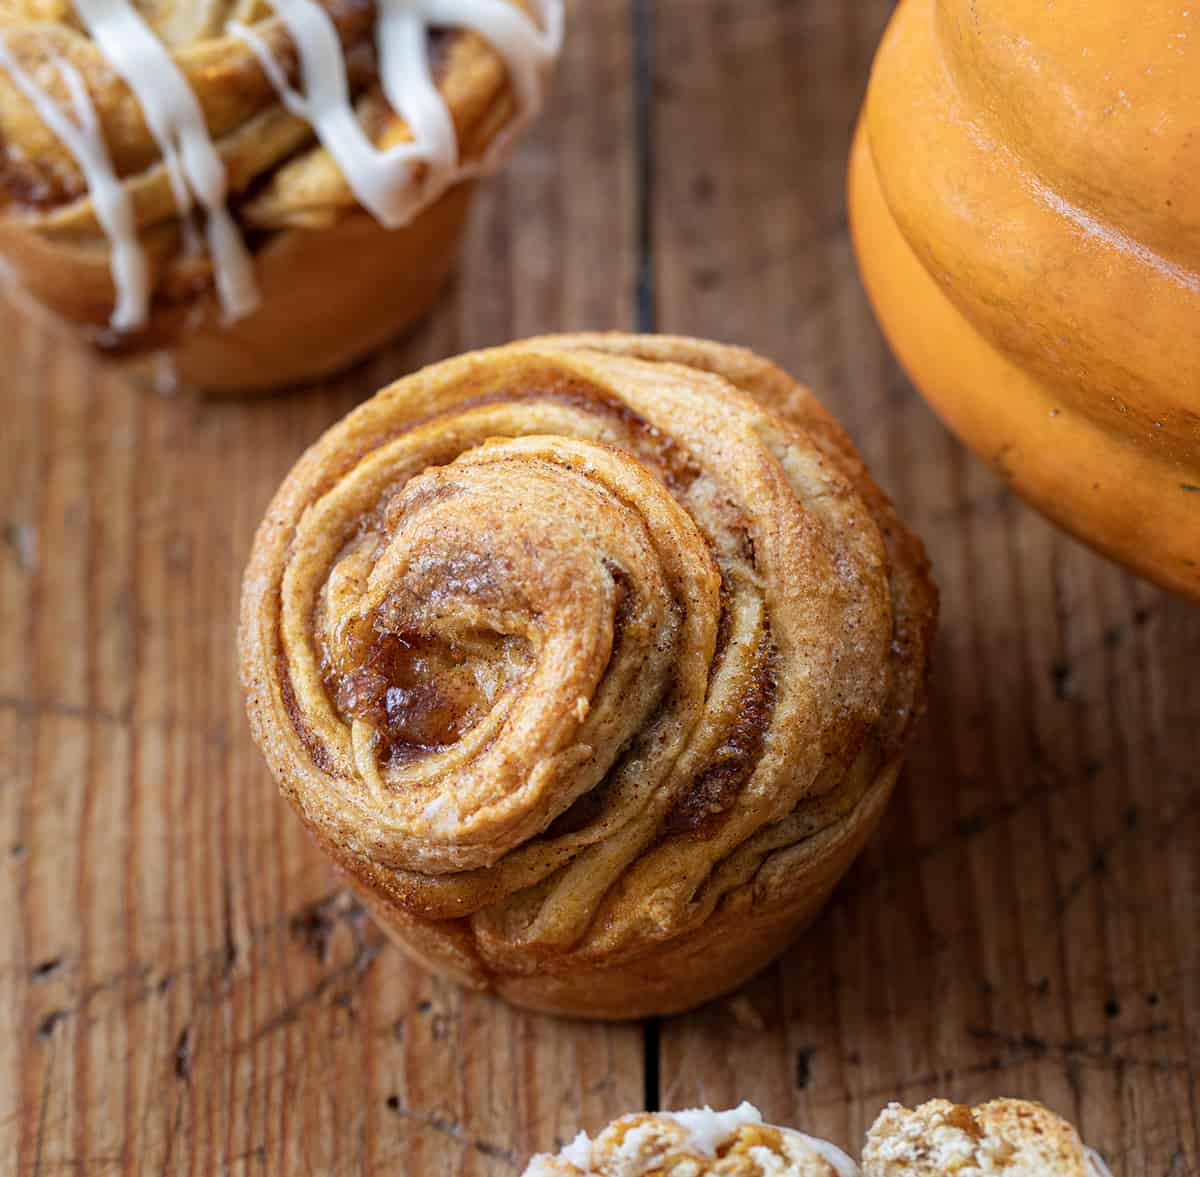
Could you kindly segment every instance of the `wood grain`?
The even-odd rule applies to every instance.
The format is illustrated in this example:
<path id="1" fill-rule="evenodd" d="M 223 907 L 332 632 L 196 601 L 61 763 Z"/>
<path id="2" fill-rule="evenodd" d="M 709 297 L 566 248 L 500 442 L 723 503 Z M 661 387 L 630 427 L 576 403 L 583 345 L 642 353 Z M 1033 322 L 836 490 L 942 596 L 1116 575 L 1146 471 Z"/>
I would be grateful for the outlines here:
<path id="1" fill-rule="evenodd" d="M 234 672 L 233 639 L 240 572 L 270 494 L 304 447 L 354 403 L 403 371 L 468 348 L 584 323 L 631 324 L 635 257 L 630 15 L 624 3 L 579 6 L 554 108 L 505 177 L 482 191 L 460 282 L 434 316 L 409 340 L 334 385 L 284 399 L 216 405 L 147 393 L 6 311 L 0 318 L 3 382 L 0 729 L 0 1174 L 514 1174 L 532 1150 L 558 1146 L 583 1121 L 604 1121 L 643 1101 L 641 1029 L 570 1026 L 522 1014 L 429 978 L 384 945 L 278 797 L 248 734 Z"/>
<path id="2" fill-rule="evenodd" d="M 886 825 L 822 919 L 775 968 L 734 1001 L 665 1024 L 661 1034 L 662 1103 L 669 1107 L 752 1098 L 766 1114 L 854 1147 L 883 1103 L 942 1094 L 973 1101 L 1003 1094 L 1040 1098 L 1074 1120 L 1124 1177 L 1174 1177 L 1200 1169 L 1200 772 L 1200 613 L 1118 571 L 1050 528 L 955 444 L 914 394 L 886 351 L 854 274 L 843 202 L 844 161 L 875 42 L 892 7 L 881 0 L 854 4 L 707 3 L 661 0 L 655 11 L 655 250 L 659 326 L 749 344 L 807 380 L 846 423 L 874 470 L 929 545 L 943 591 L 944 621 L 929 719 Z"/>
<path id="3" fill-rule="evenodd" d="M 1200 612 L 1134 581 L 1055 532 L 1012 498 L 942 430 L 890 361 L 856 280 L 841 198 L 846 147 L 873 48 L 891 6 L 883 0 L 576 0 L 567 60 L 551 112 L 504 178 L 483 190 L 458 286 L 414 336 L 333 385 L 288 398 L 216 406 L 144 392 L 8 311 L 0 313 L 4 408 L 0 431 L 0 1033 L 0 1174 L 514 1174 L 527 1155 L 636 1107 L 754 1099 L 767 1114 L 851 1145 L 889 1098 L 1036 1096 L 1076 1119 L 1122 1177 L 1183 1177 L 1200 1169 L 1200 769 Z M 541 331 L 643 324 L 749 344 L 804 376 L 845 421 L 883 482 L 928 541 L 943 588 L 945 618 L 930 718 L 886 824 L 825 915 L 784 960 L 735 999 L 650 1029 L 587 1027 L 520 1014 L 427 977 L 384 945 L 279 801 L 248 735 L 234 678 L 232 636 L 240 570 L 266 501 L 302 448 L 357 400 L 403 371 L 447 354 Z"/>

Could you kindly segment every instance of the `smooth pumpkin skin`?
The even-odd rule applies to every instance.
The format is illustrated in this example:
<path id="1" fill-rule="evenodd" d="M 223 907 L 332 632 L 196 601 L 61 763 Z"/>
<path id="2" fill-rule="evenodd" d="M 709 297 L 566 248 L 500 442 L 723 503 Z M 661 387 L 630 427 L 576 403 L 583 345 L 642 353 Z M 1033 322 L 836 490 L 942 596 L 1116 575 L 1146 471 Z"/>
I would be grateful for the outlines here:
<path id="1" fill-rule="evenodd" d="M 1042 510 L 1093 545 L 1166 586 L 1200 600 L 1200 490 L 1200 419 L 1200 82 L 1200 6 L 1169 0 L 988 0 L 903 0 L 880 48 L 851 162 L 851 223 L 863 276 L 887 335 L 914 381 L 956 432 Z"/>

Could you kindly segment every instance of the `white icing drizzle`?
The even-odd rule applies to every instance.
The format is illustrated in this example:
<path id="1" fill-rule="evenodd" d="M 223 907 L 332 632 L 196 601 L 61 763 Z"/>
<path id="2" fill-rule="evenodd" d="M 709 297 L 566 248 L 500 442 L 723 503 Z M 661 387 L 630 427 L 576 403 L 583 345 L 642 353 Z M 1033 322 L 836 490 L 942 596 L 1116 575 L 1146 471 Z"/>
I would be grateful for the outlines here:
<path id="1" fill-rule="evenodd" d="M 762 1116 L 756 1107 L 744 1100 L 737 1108 L 723 1112 L 718 1112 L 709 1107 L 662 1113 L 663 1118 L 673 1120 L 684 1128 L 688 1134 L 688 1144 L 695 1151 L 710 1157 L 715 1157 L 718 1147 L 733 1136 L 743 1125 L 762 1124 Z"/>
<path id="2" fill-rule="evenodd" d="M 381 151 L 373 145 L 356 116 L 337 28 L 318 0 L 268 0 L 297 46 L 304 94 L 294 91 L 268 45 L 254 29 L 231 21 L 227 31 L 247 43 L 287 110 L 310 124 L 343 173 L 357 200 L 387 228 L 403 227 L 456 182 L 495 171 L 539 110 L 551 68 L 562 47 L 565 0 L 536 0 L 542 27 L 509 0 L 378 0 L 376 31 L 381 86 L 388 103 L 406 121 L 413 139 Z M 217 291 L 226 319 L 232 321 L 251 313 L 259 303 L 251 257 L 229 208 L 226 170 L 212 142 L 201 106 L 173 57 L 129 0 L 72 0 L 78 16 L 109 63 L 130 88 L 159 147 L 189 254 L 198 247 L 192 215 L 197 203 L 204 212 L 206 236 Z M 94 106 L 76 69 L 50 53 L 75 106 L 77 123 L 24 71 L 0 38 L 0 65 L 76 160 L 88 186 L 97 217 L 110 242 L 117 302 L 109 324 L 121 333 L 145 326 L 150 298 L 148 267 L 128 193 L 113 167 Z M 427 48 L 429 27 L 460 27 L 480 34 L 505 61 L 518 112 L 477 163 L 463 166 L 452 116 L 433 79 Z"/>
<path id="3" fill-rule="evenodd" d="M 586 1132 L 581 1130 L 569 1145 L 565 1146 L 559 1154 L 563 1160 L 586 1172 L 591 1168 L 593 1155 L 592 1142 Z"/>
<path id="4" fill-rule="evenodd" d="M 505 60 L 518 104 L 518 116 L 495 140 L 479 164 L 464 170 L 464 175 L 487 175 L 502 166 L 516 140 L 537 116 L 552 68 L 562 48 L 565 28 L 564 0 L 536 0 L 543 26 L 540 31 L 525 13 L 503 0 L 384 0 L 384 5 L 416 4 L 431 25 L 470 28 L 491 44 Z"/>
<path id="5" fill-rule="evenodd" d="M 134 214 L 128 193 L 115 173 L 94 106 L 79 73 L 69 62 L 50 51 L 49 55 L 70 95 L 77 122 L 73 121 L 18 63 L 0 34 L 0 63 L 15 85 L 74 158 L 88 186 L 97 219 L 110 242 L 110 268 L 117 297 L 109 326 L 122 333 L 140 328 L 146 323 L 150 292 L 146 257 L 138 239 Z"/>
<path id="6" fill-rule="evenodd" d="M 730 1141 L 743 1126 L 763 1124 L 763 1120 L 758 1108 L 744 1100 L 737 1108 L 719 1113 L 710 1107 L 658 1113 L 656 1119 L 673 1121 L 685 1131 L 684 1146 L 695 1154 L 716 1158 L 722 1145 Z M 860 1177 L 859 1167 L 845 1152 L 827 1141 L 788 1129 L 780 1129 L 785 1138 L 802 1142 L 828 1164 L 839 1177 Z M 560 1150 L 557 1158 L 585 1174 L 592 1174 L 597 1164 L 605 1165 L 596 1158 L 595 1143 L 585 1132 L 580 1132 L 572 1142 Z M 653 1119 L 625 1132 L 617 1153 L 608 1163 L 643 1159 L 642 1149 L 654 1127 Z M 790 1161 L 771 1150 L 755 1146 L 749 1153 L 765 1173 L 792 1171 Z M 537 1177 L 539 1173 L 557 1171 L 550 1162 L 554 1159 L 546 1153 L 532 1159 L 523 1177 Z M 625 1173 L 628 1167 L 618 1164 L 611 1171 Z M 795 1146 L 789 1146 L 789 1156 Z"/>
<path id="7" fill-rule="evenodd" d="M 101 51 L 137 98 L 150 131 L 158 143 L 185 223 L 194 196 L 206 213 L 206 234 L 218 295 L 227 318 L 233 320 L 249 314 L 258 303 L 252 260 L 227 205 L 226 171 L 210 139 L 202 109 L 192 89 L 166 48 L 128 0 L 74 0 L 75 10 Z"/>
<path id="8" fill-rule="evenodd" d="M 1112 1177 L 1112 1173 L 1099 1153 L 1095 1150 L 1085 1145 L 1084 1150 L 1085 1165 L 1092 1177 Z"/>
<path id="9" fill-rule="evenodd" d="M 393 229 L 409 221 L 416 212 L 416 201 L 403 190 L 410 185 L 411 167 L 422 158 L 421 146 L 415 142 L 399 144 L 383 153 L 374 147 L 356 117 L 350 93 L 345 62 L 335 26 L 326 11 L 314 0 L 269 0 L 295 42 L 299 56 L 305 96 L 293 91 L 264 41 L 244 25 L 230 24 L 229 31 L 247 41 L 289 111 L 311 124 L 316 135 L 337 162 L 357 199 L 385 226 Z"/>
<path id="10" fill-rule="evenodd" d="M 378 0 L 377 37 L 381 84 L 388 103 L 407 121 L 413 140 L 380 151 L 372 144 L 355 116 L 341 46 L 331 18 L 316 0 L 269 0 L 294 42 L 300 59 L 303 96 L 288 85 L 285 74 L 261 35 L 241 23 L 231 22 L 227 30 L 248 44 L 288 110 L 309 122 L 321 143 L 336 160 L 357 199 L 387 228 L 404 226 L 456 181 L 495 170 L 540 106 L 548 73 L 561 48 L 564 23 L 563 0 L 539 0 L 543 28 L 507 0 Z M 477 165 L 461 167 L 456 133 L 449 111 L 435 85 L 429 65 L 426 40 L 429 26 L 470 28 L 491 44 L 506 62 L 519 113 Z M 418 163 L 426 168 L 422 184 L 414 181 Z"/>
<path id="11" fill-rule="evenodd" d="M 435 171 L 450 170 L 457 166 L 459 158 L 457 138 L 451 115 L 434 82 L 427 51 L 427 28 L 421 13 L 411 4 L 394 0 L 379 0 L 380 7 L 376 30 L 378 50 L 382 62 L 389 63 L 381 72 L 381 84 L 389 105 L 408 122 L 414 142 L 425 145 L 427 157 Z"/>
<path id="12" fill-rule="evenodd" d="M 795 1132 L 800 1138 L 829 1164 L 832 1169 L 841 1177 L 860 1177 L 860 1168 L 853 1159 L 841 1149 L 829 1142 L 803 1133 Z"/>

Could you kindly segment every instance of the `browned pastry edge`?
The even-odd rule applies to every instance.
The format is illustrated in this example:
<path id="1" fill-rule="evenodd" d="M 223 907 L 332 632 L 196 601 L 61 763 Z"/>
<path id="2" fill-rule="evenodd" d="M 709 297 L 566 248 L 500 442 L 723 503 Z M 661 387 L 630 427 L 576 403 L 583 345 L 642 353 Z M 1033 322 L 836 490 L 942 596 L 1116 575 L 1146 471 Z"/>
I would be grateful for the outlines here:
<path id="1" fill-rule="evenodd" d="M 582 1132 L 556 1155 L 540 1154 L 531 1159 L 522 1177 L 760 1177 L 858 1177 L 857 1165 L 834 1145 L 789 1128 L 764 1123 L 758 1110 L 746 1102 L 724 1113 L 708 1108 L 624 1115 L 606 1126 L 592 1139 Z"/>
<path id="2" fill-rule="evenodd" d="M 262 300 L 251 316 L 231 325 L 224 324 L 214 291 L 205 288 L 190 305 L 162 306 L 154 333 L 143 333 L 135 342 L 103 349 L 118 358 L 130 376 L 157 388 L 165 378 L 170 388 L 196 391 L 210 397 L 235 397 L 287 390 L 337 375 L 413 326 L 428 313 L 455 271 L 475 184 L 457 184 L 407 226 L 396 230 L 383 229 L 367 212 L 356 209 L 329 228 L 282 230 L 263 239 L 255 253 L 256 275 Z M 11 303 L 69 345 L 78 341 L 79 325 L 53 312 L 19 282 L 0 282 L 0 289 Z M 68 272 L 51 261 L 42 272 L 60 278 Z M 93 307 L 96 318 L 106 314 L 102 300 Z M 0 252 L 5 232 L 0 222 Z"/>
<path id="3" fill-rule="evenodd" d="M 301 803 L 307 824 L 403 949 L 424 963 L 473 987 L 491 989 L 514 1002 L 558 1013 L 617 1018 L 681 1010 L 734 987 L 778 954 L 820 907 L 873 830 L 891 792 L 912 727 L 923 706 L 929 649 L 936 620 L 936 598 L 923 549 L 900 522 L 886 497 L 872 483 L 841 429 L 809 394 L 778 369 L 748 352 L 693 340 L 605 335 L 541 339 L 447 363 L 412 380 L 436 382 L 442 371 L 477 370 L 512 359 L 561 362 L 568 371 L 574 355 L 600 363 L 605 355 L 634 357 L 664 374 L 711 371 L 792 423 L 851 480 L 879 530 L 891 570 L 893 687 L 879 719 L 872 773 L 849 794 L 813 799 L 813 820 L 801 842 L 771 851 L 747 881 L 734 887 L 700 926 L 664 939 L 654 933 L 628 941 L 617 951 L 507 953 L 503 966 L 481 954 L 466 921 L 421 913 L 426 903 L 399 874 L 364 852 L 356 837 L 323 824 L 332 813 L 317 822 Z M 287 794 L 298 800 L 277 755 L 270 677 L 280 672 L 265 648 L 258 613 L 274 579 L 273 562 L 292 526 L 288 520 L 344 470 L 383 441 L 369 404 L 316 445 L 285 484 L 263 526 L 248 573 L 243 603 L 242 664 L 255 732 Z M 338 457 L 314 490 L 308 482 L 335 451 Z M 353 450 L 334 451 L 339 438 L 354 436 Z"/>
<path id="4" fill-rule="evenodd" d="M 912 1110 L 894 1102 L 883 1109 L 869 1130 L 863 1153 L 863 1177 L 939 1177 L 954 1172 L 1012 1172 L 1015 1177 L 1110 1177 L 1099 1156 L 1086 1148 L 1074 1126 L 1037 1102 L 1000 1097 L 973 1107 L 941 1099 L 930 1100 Z"/>
<path id="5" fill-rule="evenodd" d="M 858 1165 L 837 1147 L 789 1128 L 763 1124 L 759 1111 L 747 1102 L 725 1113 L 706 1108 L 679 1112 L 635 1113 L 617 1118 L 591 1137 L 584 1131 L 557 1153 L 532 1157 L 522 1177 L 728 1177 L 761 1177 L 785 1173 L 790 1177 L 859 1177 Z M 1083 1144 L 1074 1126 L 1037 1102 L 1001 1097 L 973 1107 L 935 1098 L 911 1110 L 893 1102 L 882 1110 L 867 1134 L 860 1177 L 980 1177 L 984 1174 L 1010 1174 L 1014 1177 L 1111 1177 L 1101 1157 Z"/>
<path id="6" fill-rule="evenodd" d="M 90 72 L 109 79 L 110 122 L 130 133 L 129 172 L 124 178 L 138 212 L 141 239 L 151 268 L 154 294 L 146 327 L 118 337 L 107 328 L 115 298 L 108 246 L 73 164 L 46 160 L 39 151 L 17 153 L 26 166 L 53 168 L 45 184 L 8 170 L 0 174 L 0 248 L 13 300 L 105 350 L 128 358 L 165 350 L 184 386 L 215 393 L 263 391 L 318 379 L 343 369 L 408 327 L 430 308 L 454 267 L 474 184 L 457 184 L 402 229 L 388 232 L 358 206 L 342 180 L 322 175 L 335 168 L 306 125 L 279 111 L 273 89 L 258 95 L 264 81 L 256 64 L 228 55 L 248 78 L 231 82 L 236 91 L 255 81 L 251 97 L 265 108 L 242 110 L 243 123 L 214 126 L 214 144 L 229 168 L 232 210 L 246 231 L 261 295 L 260 309 L 240 322 L 226 326 L 216 301 L 209 259 L 182 255 L 179 224 L 163 168 L 139 114 L 123 84 L 95 65 Z M 453 117 L 464 161 L 479 160 L 517 111 L 500 56 L 472 32 L 451 32 L 439 53 L 438 80 Z M 388 112 L 375 118 L 378 141 L 390 143 L 408 137 L 404 122 Z M 308 160 L 307 171 L 290 180 L 299 160 Z M 66 169 L 76 187 L 53 180 Z M 314 176 L 320 203 L 309 208 Z M 23 35 L 36 34 L 37 24 L 20 26 Z M 50 133 L 34 118 L 39 137 Z M 223 116 L 219 102 L 209 121 Z M 255 151 L 268 152 L 258 166 Z"/>
<path id="7" fill-rule="evenodd" d="M 466 988 L 492 992 L 513 1004 L 561 1016 L 617 1021 L 680 1013 L 733 991 L 780 956 L 827 903 L 835 887 L 863 849 L 889 802 L 899 770 L 897 764 L 845 820 L 810 840 L 809 853 L 795 873 L 796 884 L 790 896 L 780 890 L 770 894 L 771 914 L 762 912 L 763 897 L 748 890 L 736 896 L 698 930 L 629 959 L 619 958 L 610 964 L 535 958 L 526 972 L 504 974 L 488 970 L 465 936 L 451 940 L 442 929 L 408 915 L 346 863 L 341 849 L 317 839 L 340 866 L 344 878 L 404 954 L 429 970 L 450 976 Z"/>

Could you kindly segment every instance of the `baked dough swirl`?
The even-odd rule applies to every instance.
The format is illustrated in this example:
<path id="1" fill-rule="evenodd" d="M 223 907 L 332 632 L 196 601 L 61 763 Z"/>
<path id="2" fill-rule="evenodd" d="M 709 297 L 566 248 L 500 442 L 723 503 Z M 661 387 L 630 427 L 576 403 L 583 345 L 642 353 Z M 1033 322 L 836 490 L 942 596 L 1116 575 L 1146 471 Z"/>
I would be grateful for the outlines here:
<path id="1" fill-rule="evenodd" d="M 453 268 L 476 177 L 497 169 L 544 99 L 563 34 L 561 0 L 21 0 L 0 2 L 0 268 L 21 300 L 108 351 L 134 356 L 153 351 L 172 360 L 183 384 L 212 392 L 263 390 L 329 375 L 383 343 L 427 310 Z"/>
<path id="2" fill-rule="evenodd" d="M 446 361 L 387 388 L 328 432 L 288 475 L 259 532 L 245 580 L 240 649 L 252 729 L 284 793 L 399 942 L 429 966 L 522 1004 L 580 1016 L 631 1017 L 682 1009 L 735 986 L 779 952 L 820 905 L 861 847 L 889 797 L 922 697 L 937 603 L 924 556 L 835 424 L 811 395 L 775 367 L 745 351 L 691 340 L 611 335 L 541 339 Z"/>

